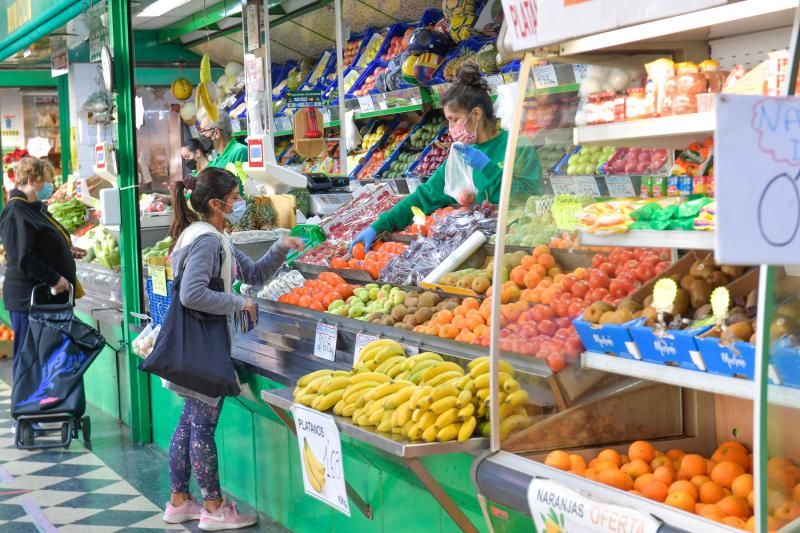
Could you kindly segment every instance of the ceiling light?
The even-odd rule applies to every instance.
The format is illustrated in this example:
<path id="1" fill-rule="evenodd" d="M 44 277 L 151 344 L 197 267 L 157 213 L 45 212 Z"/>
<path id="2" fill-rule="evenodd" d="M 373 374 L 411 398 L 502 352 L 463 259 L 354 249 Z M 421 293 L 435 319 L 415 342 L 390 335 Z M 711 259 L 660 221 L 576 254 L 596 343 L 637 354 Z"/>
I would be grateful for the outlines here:
<path id="1" fill-rule="evenodd" d="M 191 0 L 157 0 L 148 6 L 136 16 L 138 17 L 159 17 L 189 2 Z"/>

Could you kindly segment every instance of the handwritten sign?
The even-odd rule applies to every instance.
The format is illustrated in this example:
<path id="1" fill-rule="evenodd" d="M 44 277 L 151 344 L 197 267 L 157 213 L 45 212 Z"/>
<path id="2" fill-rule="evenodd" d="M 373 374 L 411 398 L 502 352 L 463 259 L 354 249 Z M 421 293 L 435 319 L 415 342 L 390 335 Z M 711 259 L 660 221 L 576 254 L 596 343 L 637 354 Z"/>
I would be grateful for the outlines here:
<path id="1" fill-rule="evenodd" d="M 584 64 L 573 64 L 572 66 L 575 82 L 579 83 L 583 81 L 586 77 L 588 68 L 588 65 Z"/>
<path id="2" fill-rule="evenodd" d="M 554 195 L 559 195 L 574 194 L 574 185 L 573 181 L 571 177 L 563 176 L 551 176 L 550 180 Z"/>
<path id="3" fill-rule="evenodd" d="M 533 70 L 534 84 L 537 89 L 549 88 L 558 86 L 558 81 L 554 65 L 545 65 L 534 69 Z"/>
<path id="4" fill-rule="evenodd" d="M 371 342 L 378 339 L 379 337 L 363 333 L 358 333 L 356 337 L 354 349 L 353 364 L 354 368 L 358 362 L 360 354 L 364 347 Z"/>
<path id="5" fill-rule="evenodd" d="M 800 155 L 800 97 L 718 96 L 715 142 L 715 172 L 720 178 L 717 182 L 717 211 L 715 257 L 717 262 L 738 265 L 761 264 L 785 265 L 800 264 Z"/>
<path id="6" fill-rule="evenodd" d="M 333 417 L 295 403 L 292 408 L 295 423 L 303 476 L 304 488 L 306 493 L 350 517 L 343 463 L 340 434 Z"/>
<path id="7" fill-rule="evenodd" d="M 534 478 L 529 485 L 527 496 L 532 517 L 537 531 L 572 531 L 608 533 L 618 533 L 622 531 L 641 533 L 655 533 L 662 524 L 650 515 L 637 510 L 601 502 L 586 497 L 558 483 L 546 479 Z"/>
<path id="8" fill-rule="evenodd" d="M 577 196 L 585 196 L 598 197 L 601 195 L 595 176 L 574 176 L 573 179 L 574 187 L 574 191 Z"/>
<path id="9" fill-rule="evenodd" d="M 166 271 L 164 266 L 151 265 L 149 269 L 152 280 L 153 292 L 154 294 L 166 297 L 168 295 L 167 286 Z"/>
<path id="10" fill-rule="evenodd" d="M 626 176 L 608 176 L 606 179 L 606 184 L 609 192 L 609 196 L 614 197 L 634 197 L 636 194 L 630 177 Z"/>
<path id="11" fill-rule="evenodd" d="M 338 335 L 338 326 L 326 324 L 321 322 L 317 324 L 316 331 L 314 349 L 314 356 L 331 361 L 335 361 L 336 350 L 336 346 Z"/>
<path id="12" fill-rule="evenodd" d="M 359 107 L 361 112 L 362 113 L 372 112 L 375 111 L 374 103 L 371 96 L 362 96 L 358 98 Z"/>

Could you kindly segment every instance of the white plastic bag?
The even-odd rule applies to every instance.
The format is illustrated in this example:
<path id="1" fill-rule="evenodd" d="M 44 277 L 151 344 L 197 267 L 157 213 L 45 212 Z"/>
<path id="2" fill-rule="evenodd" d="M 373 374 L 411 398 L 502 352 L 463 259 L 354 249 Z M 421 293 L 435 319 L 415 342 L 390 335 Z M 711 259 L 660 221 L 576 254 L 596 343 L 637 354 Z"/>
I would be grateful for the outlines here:
<path id="1" fill-rule="evenodd" d="M 346 112 L 344 125 L 346 126 L 346 141 L 345 146 L 348 153 L 355 149 L 361 142 L 361 136 L 358 127 L 355 122 L 354 116 L 357 110 L 353 109 Z M 352 169 L 347 169 L 348 172 Z"/>
<path id="2" fill-rule="evenodd" d="M 471 166 L 467 164 L 458 148 L 458 144 L 464 146 L 464 143 L 456 142 L 451 147 L 448 158 L 445 165 L 445 182 L 443 192 L 448 195 L 457 200 L 460 205 L 468 206 L 474 204 L 477 191 L 473 179 L 473 170 Z"/>

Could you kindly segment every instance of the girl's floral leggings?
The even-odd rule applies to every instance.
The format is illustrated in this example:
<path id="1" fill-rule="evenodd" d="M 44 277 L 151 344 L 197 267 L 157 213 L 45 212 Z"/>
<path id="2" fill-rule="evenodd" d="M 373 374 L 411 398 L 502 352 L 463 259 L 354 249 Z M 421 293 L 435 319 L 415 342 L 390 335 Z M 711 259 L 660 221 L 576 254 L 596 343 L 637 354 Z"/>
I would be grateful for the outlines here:
<path id="1" fill-rule="evenodd" d="M 193 471 L 201 489 L 204 500 L 221 499 L 221 492 L 218 471 L 218 458 L 215 440 L 215 433 L 222 407 L 222 400 L 216 408 L 196 398 L 186 397 L 179 422 L 171 441 L 169 449 L 169 463 L 172 493 L 189 493 L 189 479 Z"/>

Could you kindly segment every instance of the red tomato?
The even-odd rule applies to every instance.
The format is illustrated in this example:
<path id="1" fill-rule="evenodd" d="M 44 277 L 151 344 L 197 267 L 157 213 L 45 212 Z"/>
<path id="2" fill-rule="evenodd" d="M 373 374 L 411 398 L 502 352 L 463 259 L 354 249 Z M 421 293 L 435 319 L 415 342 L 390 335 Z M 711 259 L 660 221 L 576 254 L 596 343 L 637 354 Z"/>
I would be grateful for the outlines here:
<path id="1" fill-rule="evenodd" d="M 566 367 L 566 363 L 561 355 L 556 353 L 548 355 L 547 360 L 548 365 L 553 372 L 557 373 L 561 371 Z"/>
<path id="2" fill-rule="evenodd" d="M 542 320 L 538 325 L 538 329 L 540 333 L 544 336 L 548 337 L 552 337 L 557 331 L 558 327 L 554 321 L 547 319 L 549 320 Z"/>
<path id="3" fill-rule="evenodd" d="M 577 359 L 585 349 L 579 337 L 571 336 L 565 341 L 565 354 L 570 361 Z"/>
<path id="4" fill-rule="evenodd" d="M 553 309 L 548 306 L 539 304 L 533 308 L 532 313 L 532 317 L 535 321 L 540 322 L 549 319 L 553 317 L 554 313 Z"/>
<path id="5" fill-rule="evenodd" d="M 588 295 L 588 299 L 594 302 L 602 300 L 609 295 L 608 289 L 604 287 L 600 287 L 598 288 L 593 288 Z"/>
<path id="6" fill-rule="evenodd" d="M 641 263 L 645 263 L 650 264 L 654 266 L 658 263 L 660 259 L 657 255 L 652 253 L 648 253 L 643 255 L 640 261 Z"/>
<path id="7" fill-rule="evenodd" d="M 639 261 L 635 260 L 636 259 L 632 259 L 627 261 L 626 261 L 623 267 L 626 270 L 635 270 L 639 265 Z"/>
<path id="8" fill-rule="evenodd" d="M 570 333 L 569 329 L 565 328 L 559 328 L 556 332 L 554 336 L 555 339 L 558 339 L 563 341 L 567 340 L 570 335 Z"/>
<path id="9" fill-rule="evenodd" d="M 591 287 L 590 284 L 584 281 L 578 281 L 574 283 L 571 291 L 573 295 L 579 298 L 583 298 L 587 294 Z"/>
<path id="10" fill-rule="evenodd" d="M 634 259 L 634 253 L 627 249 L 623 249 L 619 252 L 617 263 L 620 264 L 624 264 L 630 260 Z"/>
<path id="11" fill-rule="evenodd" d="M 574 301 L 569 305 L 568 312 L 568 316 L 571 318 L 577 318 L 583 311 L 585 307 L 585 303 Z"/>
<path id="12" fill-rule="evenodd" d="M 642 282 L 645 282 L 651 279 L 655 274 L 655 268 L 652 264 L 643 262 L 637 268 L 635 273 L 636 279 Z"/>
<path id="13" fill-rule="evenodd" d="M 551 306 L 555 310 L 555 315 L 560 317 L 564 317 L 568 316 L 569 312 L 569 303 L 562 299 L 561 300 L 557 300 L 553 302 Z"/>
<path id="14" fill-rule="evenodd" d="M 595 268 L 599 268 L 601 264 L 602 264 L 607 261 L 607 257 L 603 254 L 595 254 L 592 259 L 592 267 Z"/>
<path id="15" fill-rule="evenodd" d="M 568 274 L 562 282 L 562 288 L 566 291 L 571 291 L 572 288 L 578 280 L 574 274 Z"/>
<path id="16" fill-rule="evenodd" d="M 655 270 L 656 275 L 659 275 L 668 269 L 671 265 L 672 264 L 668 261 L 661 261 L 656 265 Z"/>
<path id="17" fill-rule="evenodd" d="M 600 270 L 606 273 L 608 277 L 613 277 L 616 271 L 616 267 L 610 262 L 604 262 L 606 263 L 602 263 L 599 267 Z"/>
<path id="18" fill-rule="evenodd" d="M 598 269 L 596 270 L 592 270 L 589 276 L 588 281 L 590 288 L 594 289 L 597 288 L 608 288 L 609 284 L 609 276 L 604 270 Z"/>
<path id="19" fill-rule="evenodd" d="M 570 318 L 568 317 L 561 317 L 556 320 L 556 323 L 559 328 L 569 328 L 572 326 L 572 322 Z"/>

